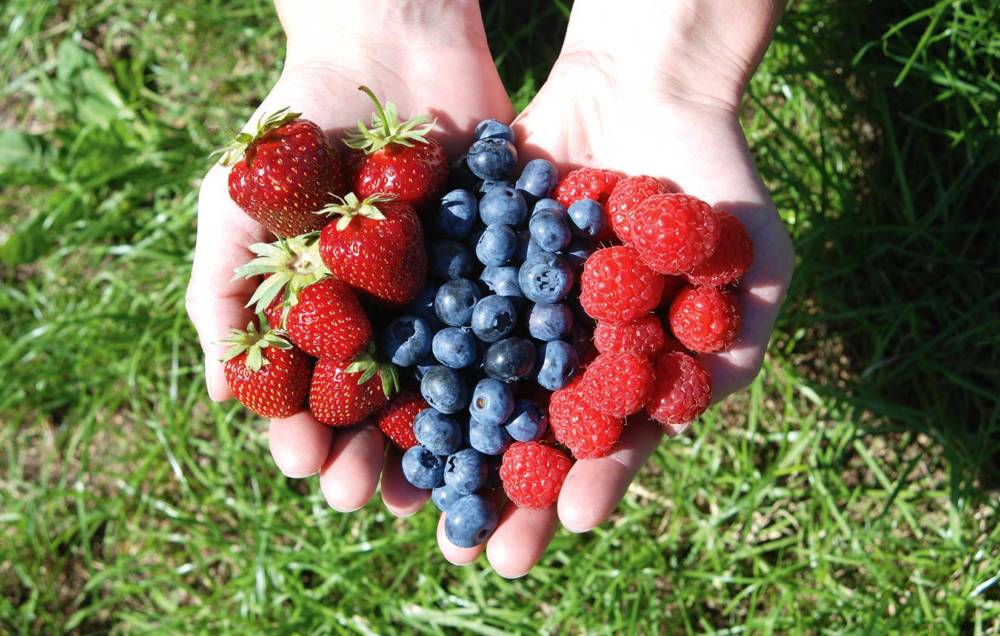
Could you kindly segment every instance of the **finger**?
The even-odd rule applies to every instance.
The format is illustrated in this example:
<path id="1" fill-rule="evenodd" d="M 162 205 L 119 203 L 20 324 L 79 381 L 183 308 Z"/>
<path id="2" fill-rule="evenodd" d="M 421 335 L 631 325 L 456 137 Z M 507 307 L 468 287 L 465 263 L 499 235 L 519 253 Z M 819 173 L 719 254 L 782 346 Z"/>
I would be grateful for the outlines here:
<path id="1" fill-rule="evenodd" d="M 417 512 L 426 502 L 430 496 L 429 491 L 417 488 L 410 484 L 404 477 L 401 467 L 401 456 L 399 450 L 393 446 L 387 450 L 381 480 L 381 493 L 384 504 L 391 514 L 397 517 L 407 517 Z"/>
<path id="2" fill-rule="evenodd" d="M 637 472 L 646 461 L 660 440 L 661 430 L 655 422 L 645 417 L 638 417 L 627 426 L 618 446 L 613 452 L 603 458 L 580 460 L 573 465 L 563 485 L 558 502 L 558 515 L 563 525 L 572 532 L 586 532 L 603 523 L 615 509 Z"/>
<path id="3" fill-rule="evenodd" d="M 288 418 L 271 420 L 269 428 L 269 446 L 274 461 L 284 475 L 294 478 L 303 478 L 317 473 L 322 467 L 329 454 L 333 433 L 332 429 L 318 422 L 309 413 L 304 411 Z"/>
<path id="4" fill-rule="evenodd" d="M 541 510 L 519 508 L 512 503 L 505 507 L 497 529 L 487 543 L 487 558 L 496 572 L 506 578 L 516 578 L 525 575 L 541 558 L 555 533 L 558 523 L 558 515 L 554 506 Z"/>
<path id="5" fill-rule="evenodd" d="M 440 516 L 437 528 L 437 539 L 440 550 L 445 559 L 454 565 L 462 566 L 467 565 L 475 561 L 482 552 L 485 546 L 481 544 L 470 548 L 464 548 L 456 546 L 449 541 L 445 534 L 445 526 L 446 512 Z"/>
<path id="6" fill-rule="evenodd" d="M 373 496 L 379 481 L 384 453 L 384 438 L 380 430 L 373 425 L 369 424 L 360 427 L 346 430 L 335 435 L 329 456 L 320 474 L 320 487 L 329 505 L 340 512 L 351 512 L 364 506 Z"/>

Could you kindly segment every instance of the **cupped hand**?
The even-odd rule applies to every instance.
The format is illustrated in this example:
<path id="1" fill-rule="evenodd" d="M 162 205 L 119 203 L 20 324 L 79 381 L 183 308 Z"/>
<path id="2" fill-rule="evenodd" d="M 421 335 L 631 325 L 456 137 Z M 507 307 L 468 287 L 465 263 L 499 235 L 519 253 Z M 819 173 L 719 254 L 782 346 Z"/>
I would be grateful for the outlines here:
<path id="1" fill-rule="evenodd" d="M 329 132 L 338 147 L 342 131 L 371 116 L 372 104 L 357 86 L 368 85 L 382 101 L 394 101 L 402 117 L 425 113 L 438 120 L 434 134 L 452 154 L 465 145 L 475 124 L 486 117 L 509 120 L 513 110 L 493 64 L 475 3 L 460 2 L 446 7 L 416 6 L 400 25 L 369 15 L 379 27 L 378 33 L 330 32 L 323 39 L 313 31 L 322 26 L 316 12 L 333 6 L 319 3 L 303 16 L 296 13 L 308 8 L 298 0 L 277 5 L 289 39 L 287 61 L 279 80 L 247 124 L 287 106 Z M 210 397 L 217 402 L 231 398 L 220 360 L 224 348 L 219 344 L 232 328 L 244 328 L 253 315 L 245 307 L 256 282 L 232 277 L 234 269 L 254 257 L 247 247 L 253 243 L 274 241 L 274 237 L 236 206 L 227 192 L 228 168 L 215 165 L 207 173 L 199 194 L 197 240 L 186 303 L 205 355 L 205 373 Z M 380 430 L 371 425 L 339 431 L 320 424 L 307 411 L 270 423 L 269 446 L 276 464 L 286 476 L 300 478 L 319 473 L 321 488 L 330 505 L 341 512 L 360 508 L 372 497 L 382 475 L 382 495 L 387 508 L 396 515 L 413 514 L 427 499 L 426 493 L 413 488 L 402 478 L 398 452 L 388 451 Z M 401 38 L 390 37 L 394 27 L 408 31 Z M 422 30 L 414 27 L 414 20 L 426 20 L 428 27 Z M 398 15 L 397 7 L 389 6 L 386 11 Z M 359 28 L 361 21 L 342 20 Z M 433 15 L 435 11 L 464 14 Z M 375 14 L 374 3 L 367 10 Z"/>

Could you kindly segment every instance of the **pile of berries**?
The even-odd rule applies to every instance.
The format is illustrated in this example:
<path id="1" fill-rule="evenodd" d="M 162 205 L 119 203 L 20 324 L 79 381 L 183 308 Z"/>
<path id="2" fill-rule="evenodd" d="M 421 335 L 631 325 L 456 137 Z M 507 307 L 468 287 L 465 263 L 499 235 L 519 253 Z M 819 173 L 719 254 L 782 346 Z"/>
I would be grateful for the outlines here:
<path id="1" fill-rule="evenodd" d="M 435 124 L 420 116 L 401 122 L 392 103 L 383 104 L 365 87 L 375 106 L 370 127 L 362 123 L 345 140 L 345 160 L 316 125 L 285 109 L 261 120 L 255 132 L 239 134 L 221 160 L 230 167 L 229 195 L 251 216 L 279 237 L 276 242 L 249 246 L 257 257 L 235 271 L 260 283 L 248 304 L 255 306 L 260 322 L 231 335 L 225 366 L 227 380 L 238 399 L 260 416 L 287 417 L 307 406 L 318 422 L 337 427 L 373 422 L 403 451 L 402 473 L 415 487 L 431 490 L 434 503 L 446 513 L 445 532 L 450 542 L 467 548 L 483 542 L 497 525 L 498 486 L 516 506 L 542 509 L 554 503 L 574 459 L 602 457 L 613 450 L 628 420 L 643 410 L 663 425 L 685 424 L 699 416 L 711 401 L 711 377 L 692 354 L 724 351 L 737 340 L 741 314 L 733 291 L 753 259 L 752 243 L 738 219 L 649 176 L 624 176 L 608 170 L 581 168 L 560 177 L 547 159 L 529 160 L 513 180 L 518 159 L 513 129 L 493 119 L 479 123 L 468 151 L 449 168 L 443 147 L 430 134 Z"/>

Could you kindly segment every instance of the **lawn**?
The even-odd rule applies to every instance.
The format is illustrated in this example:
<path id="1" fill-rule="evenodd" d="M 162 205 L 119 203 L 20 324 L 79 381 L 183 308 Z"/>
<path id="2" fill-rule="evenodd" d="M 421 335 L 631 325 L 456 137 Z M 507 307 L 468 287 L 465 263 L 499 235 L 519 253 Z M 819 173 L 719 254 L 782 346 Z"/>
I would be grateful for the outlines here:
<path id="1" fill-rule="evenodd" d="M 0 633 L 483 633 L 1000 633 L 1000 114 L 1000 7 L 992 0 L 793 2 L 746 97 L 742 120 L 759 166 L 797 246 L 797 271 L 762 372 L 752 387 L 709 412 L 687 435 L 662 443 L 610 523 L 584 536 L 560 532 L 545 558 L 527 578 L 509 582 L 492 573 L 485 560 L 459 570 L 437 554 L 432 508 L 404 521 L 391 518 L 378 502 L 347 516 L 327 508 L 315 480 L 286 480 L 269 459 L 265 425 L 234 404 L 212 405 L 205 396 L 198 344 L 182 306 L 194 241 L 195 192 L 224 127 L 243 121 L 279 73 L 284 47 L 270 4 L 227 1 L 6 0 L 0 7 L 0 396 Z M 493 51 L 516 106 L 523 107 L 545 79 L 570 7 L 562 0 L 483 4 Z"/>

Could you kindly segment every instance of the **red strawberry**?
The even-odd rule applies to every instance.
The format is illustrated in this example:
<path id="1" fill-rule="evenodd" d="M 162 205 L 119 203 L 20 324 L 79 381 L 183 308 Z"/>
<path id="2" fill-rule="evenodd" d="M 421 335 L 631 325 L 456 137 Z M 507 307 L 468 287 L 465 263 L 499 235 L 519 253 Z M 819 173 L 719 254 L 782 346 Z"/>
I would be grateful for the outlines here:
<path id="1" fill-rule="evenodd" d="M 662 424 L 666 425 L 687 423 L 695 419 L 707 409 L 711 400 L 711 376 L 697 360 L 688 354 L 678 351 L 663 354 L 655 361 L 656 381 L 647 403 L 646 408 L 651 417 Z"/>
<path id="2" fill-rule="evenodd" d="M 595 346 L 600 353 L 616 353 L 633 352 L 652 358 L 663 348 L 665 339 L 664 330 L 659 318 L 654 314 L 648 314 L 633 321 L 618 324 L 600 323 L 594 328 L 593 337 Z"/>
<path id="3" fill-rule="evenodd" d="M 737 339 L 741 324 L 741 312 L 734 294 L 711 287 L 687 287 L 678 294 L 671 306 L 669 314 L 670 326 L 674 335 L 684 346 L 692 351 L 709 353 L 727 350 Z"/>
<path id="4" fill-rule="evenodd" d="M 358 130 L 347 137 L 343 143 L 356 151 L 349 160 L 354 192 L 363 199 L 377 194 L 394 196 L 396 202 L 418 206 L 435 198 L 445 185 L 448 171 L 447 157 L 442 145 L 427 135 L 435 126 L 423 114 L 399 123 L 394 103 L 387 102 L 384 108 L 372 91 L 363 85 L 360 89 L 374 101 L 375 109 L 369 128 L 359 121 Z"/>
<path id="5" fill-rule="evenodd" d="M 320 359 L 315 367 L 309 392 L 309 407 L 313 415 L 319 422 L 332 426 L 347 426 L 358 423 L 380 410 L 398 388 L 398 372 L 392 364 L 383 365 L 376 362 L 370 350 L 352 362 L 327 359 Z"/>
<path id="6" fill-rule="evenodd" d="M 560 181 L 553 192 L 553 197 L 567 208 L 578 200 L 589 198 L 600 203 L 604 210 L 607 217 L 607 205 L 611 194 L 618 180 L 622 177 L 621 173 L 609 170 L 585 167 L 568 172 Z M 606 217 L 603 230 L 594 238 L 595 242 L 608 241 L 615 236 L 610 222 Z"/>
<path id="7" fill-rule="evenodd" d="M 711 256 L 687 273 L 685 278 L 693 284 L 718 287 L 737 282 L 748 269 L 753 259 L 753 244 L 742 223 L 735 216 L 723 211 L 718 211 L 720 223 L 720 238 L 718 246 Z"/>
<path id="8" fill-rule="evenodd" d="M 406 450 L 418 443 L 413 430 L 413 424 L 417 414 L 421 411 L 428 408 L 428 405 L 419 392 L 420 391 L 412 390 L 405 390 L 394 397 L 378 415 L 377 422 L 380 429 L 389 438 L 402 450 Z"/>
<path id="9" fill-rule="evenodd" d="M 654 270 L 666 274 L 674 275 L 687 272 L 708 258 L 716 248 L 719 241 L 720 231 L 718 215 L 708 204 L 692 196 L 683 194 L 662 194 L 649 197 L 633 211 L 630 217 L 633 246 L 647 265 Z"/>
<path id="10" fill-rule="evenodd" d="M 279 418 L 288 417 L 301 410 L 310 383 L 310 366 L 308 357 L 285 340 L 277 333 L 268 329 L 259 332 L 252 321 L 246 331 L 232 330 L 230 336 L 224 343 L 230 345 L 224 357 L 224 373 L 230 388 L 239 401 L 256 414 L 265 417 Z"/>
<path id="11" fill-rule="evenodd" d="M 631 176 L 622 178 L 618 181 L 608 199 L 607 208 L 610 223 L 619 240 L 626 244 L 632 241 L 630 216 L 633 210 L 651 196 L 670 192 L 669 188 L 660 180 L 650 176 Z"/>
<path id="12" fill-rule="evenodd" d="M 402 305 L 414 299 L 423 287 L 428 269 L 421 224 L 414 209 L 408 204 L 391 203 L 376 195 L 360 201 L 354 194 L 349 194 L 340 204 L 326 206 L 324 214 L 341 216 L 335 223 L 329 223 L 321 233 L 319 249 L 323 261 L 335 277 L 383 302 L 395 305 Z"/>
<path id="13" fill-rule="evenodd" d="M 599 249 L 587 258 L 580 282 L 580 301 L 585 313 L 598 320 L 611 323 L 626 322 L 647 314 L 660 303 L 665 278 L 648 267 L 638 258 L 634 249 L 625 245 Z"/>
<path id="14" fill-rule="evenodd" d="M 504 454 L 499 472 L 505 492 L 510 500 L 519 508 L 540 509 L 548 508 L 556 502 L 563 483 L 572 465 L 571 460 L 561 451 L 537 442 L 514 442 Z"/>
<path id="15" fill-rule="evenodd" d="M 615 417 L 623 417 L 636 413 L 644 406 L 655 380 L 653 368 L 647 358 L 636 352 L 600 354 L 587 367 L 583 374 L 580 390 L 589 404 L 602 413 Z"/>
<path id="16" fill-rule="evenodd" d="M 565 387 L 552 393 L 549 404 L 549 418 L 550 428 L 556 440 L 568 448 L 576 459 L 598 458 L 607 455 L 618 441 L 622 433 L 624 422 L 622 418 L 605 415 L 587 403 L 580 388 L 583 376 L 577 376 Z"/>
<path id="17" fill-rule="evenodd" d="M 346 190 L 346 180 L 341 160 L 324 133 L 316 124 L 285 108 L 260 119 L 254 133 L 240 132 L 224 152 L 220 164 L 232 167 L 228 180 L 229 195 L 246 213 L 277 235 L 293 236 L 321 228 L 325 221 L 314 213 L 333 200 L 333 195 Z"/>

